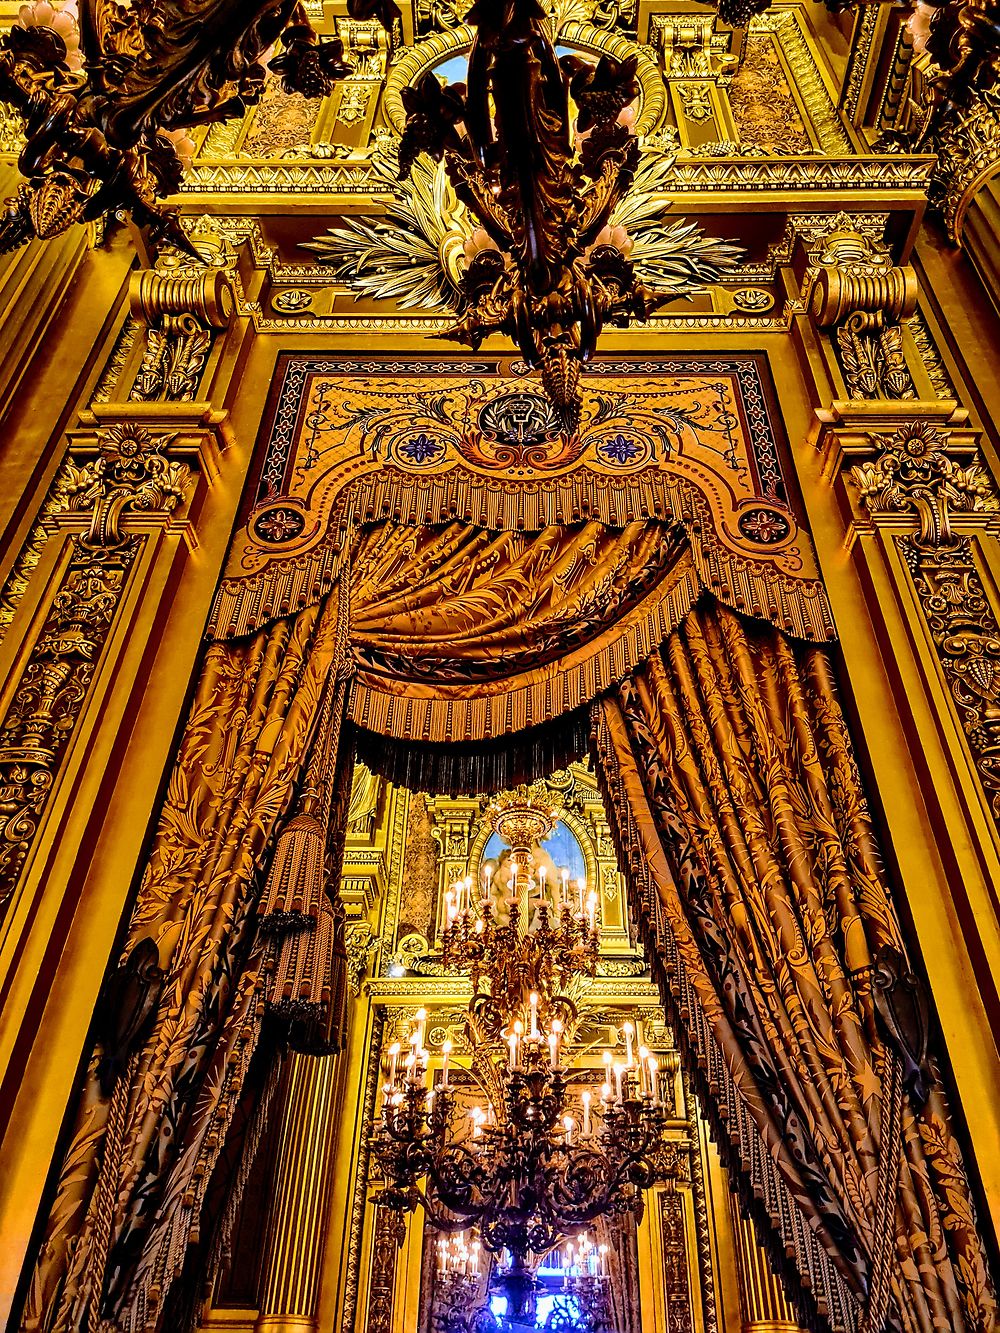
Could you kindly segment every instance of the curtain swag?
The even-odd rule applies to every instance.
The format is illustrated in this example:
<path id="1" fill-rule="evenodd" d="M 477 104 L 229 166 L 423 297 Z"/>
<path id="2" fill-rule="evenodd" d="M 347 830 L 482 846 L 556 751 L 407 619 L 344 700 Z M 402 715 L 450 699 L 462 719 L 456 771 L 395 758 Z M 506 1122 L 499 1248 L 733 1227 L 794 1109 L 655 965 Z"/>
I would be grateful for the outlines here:
<path id="1" fill-rule="evenodd" d="M 633 902 L 666 998 L 738 1184 L 778 1259 L 793 1254 L 805 1312 L 814 1324 L 872 1333 L 885 1321 L 900 1333 L 992 1329 L 993 1305 L 970 1195 L 939 1082 L 928 1065 L 923 1103 L 902 1090 L 922 1061 L 891 1031 L 891 1006 L 873 985 L 874 968 L 904 951 L 823 641 L 831 632 L 828 613 L 796 622 L 805 642 L 786 639 L 788 602 L 743 600 L 762 620 L 750 623 L 726 608 L 732 586 L 712 596 L 684 529 L 650 518 L 620 527 L 594 521 L 524 533 L 453 522 L 414 528 L 383 522 L 356 530 L 325 593 L 275 620 L 273 596 L 254 603 L 263 623 L 209 643 L 122 955 L 160 987 L 128 1050 L 93 1050 L 22 1324 L 35 1333 L 153 1333 L 200 1225 L 205 1192 L 226 1140 L 268 1012 L 301 1050 L 333 1050 L 342 1038 L 346 1004 L 342 919 L 327 887 L 339 883 L 353 760 L 343 721 L 399 743 L 482 743 L 592 713 L 593 749 Z"/>

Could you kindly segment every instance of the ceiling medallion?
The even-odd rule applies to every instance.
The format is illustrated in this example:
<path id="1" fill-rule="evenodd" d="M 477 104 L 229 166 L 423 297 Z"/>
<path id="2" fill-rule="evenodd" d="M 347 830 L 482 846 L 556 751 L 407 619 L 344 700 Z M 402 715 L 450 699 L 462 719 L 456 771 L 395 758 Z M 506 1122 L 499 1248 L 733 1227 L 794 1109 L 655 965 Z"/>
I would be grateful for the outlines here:
<path id="1" fill-rule="evenodd" d="M 597 893 L 535 852 L 555 827 L 561 813 L 543 790 L 522 788 L 498 798 L 486 813 L 489 825 L 511 849 L 503 873 L 486 861 L 478 885 L 468 876 L 448 892 L 442 958 L 445 969 L 470 974 L 473 992 L 466 1020 L 470 1057 L 467 1068 L 452 1057 L 452 1042 L 444 1041 L 438 1077 L 431 1071 L 425 1042 L 426 1012 L 419 1010 L 404 1053 L 399 1042 L 389 1049 L 380 1115 L 370 1145 L 380 1187 L 375 1200 L 401 1217 L 422 1205 L 433 1228 L 445 1234 L 474 1231 L 491 1266 L 492 1289 L 507 1298 L 507 1329 L 521 1328 L 537 1289 L 539 1264 L 561 1243 L 580 1240 L 600 1217 L 643 1213 L 643 1191 L 662 1175 L 655 1159 L 668 1125 L 657 1061 L 642 1044 L 634 1022 L 623 1023 L 620 1049 L 603 1051 L 603 1086 L 571 1092 L 569 1045 L 575 1035 L 578 1012 L 570 994 L 596 969 L 600 939 Z M 580 1069 L 577 1082 L 597 1073 Z"/>

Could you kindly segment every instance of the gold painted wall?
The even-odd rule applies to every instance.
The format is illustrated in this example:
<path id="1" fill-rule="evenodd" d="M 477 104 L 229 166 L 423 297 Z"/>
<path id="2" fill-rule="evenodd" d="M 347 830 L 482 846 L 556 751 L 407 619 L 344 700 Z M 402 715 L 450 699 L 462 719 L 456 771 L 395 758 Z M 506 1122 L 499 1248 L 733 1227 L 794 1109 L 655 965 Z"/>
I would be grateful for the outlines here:
<path id="1" fill-rule="evenodd" d="M 210 264 L 205 277 L 169 255 L 140 287 L 141 241 L 119 230 L 96 248 L 82 228 L 3 258 L 0 268 L 0 581 L 0 875 L 0 1311 L 6 1320 L 22 1296 L 26 1264 L 104 974 L 135 884 L 249 477 L 279 357 L 288 351 L 348 358 L 422 358 L 440 350 L 441 313 L 356 294 L 298 247 L 344 216 L 384 218 L 389 186 L 374 168 L 377 132 L 391 130 L 399 81 L 456 49 L 453 23 L 430 37 L 435 50 L 414 55 L 413 32 L 430 19 L 408 13 L 404 47 L 390 56 L 369 33 L 347 32 L 366 60 L 356 90 L 338 89 L 336 105 L 287 108 L 275 92 L 242 123 L 202 133 L 180 205 Z M 665 214 L 700 218 L 711 234 L 739 239 L 749 252 L 738 273 L 689 303 L 677 301 L 643 328 L 605 335 L 608 356 L 764 355 L 802 509 L 837 624 L 843 683 L 899 900 L 928 974 L 988 1230 L 1000 1227 L 1000 807 L 994 757 L 998 680 L 997 325 L 973 268 L 925 222 L 929 159 L 868 152 L 880 41 L 897 40 L 860 12 L 847 58 L 798 5 L 780 5 L 754 29 L 739 73 L 740 42 L 693 19 L 686 5 L 640 5 L 637 36 L 650 47 L 647 106 L 667 157 L 660 200 Z M 323 1090 L 336 1121 L 312 1327 L 348 1333 L 347 1311 L 366 1317 L 372 1256 L 370 1212 L 357 1204 L 366 1081 L 390 1015 L 418 1001 L 410 982 L 385 976 L 398 920 L 409 813 L 402 792 L 377 789 L 372 807 L 359 794 L 345 883 L 358 959 L 375 975 L 355 1003 L 351 1045 Z M 733 1241 L 722 1179 L 699 1126 L 719 1327 L 739 1328 Z M 644 1302 L 663 1290 L 663 1211 L 652 1206 L 640 1239 Z M 420 1249 L 411 1243 L 396 1272 L 395 1328 L 415 1309 Z M 93 557 L 109 521 L 127 541 L 128 561 Z M 107 469 L 138 452 L 142 467 L 128 478 Z M 990 227 L 972 211 L 982 269 Z M 213 1311 L 207 1322 L 237 1327 L 250 1316 Z M 328 4 L 322 22 L 347 24 Z"/>

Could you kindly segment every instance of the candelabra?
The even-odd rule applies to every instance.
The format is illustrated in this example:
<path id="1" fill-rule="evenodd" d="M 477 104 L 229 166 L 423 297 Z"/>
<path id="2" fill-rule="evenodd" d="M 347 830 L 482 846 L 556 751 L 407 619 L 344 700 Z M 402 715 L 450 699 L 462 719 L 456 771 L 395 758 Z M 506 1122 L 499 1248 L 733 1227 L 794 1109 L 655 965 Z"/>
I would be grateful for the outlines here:
<path id="1" fill-rule="evenodd" d="M 667 1125 L 657 1061 L 639 1042 L 632 1022 L 622 1024 L 619 1051 L 604 1050 L 604 1081 L 596 1098 L 586 1088 L 580 1095 L 578 1117 L 567 1097 L 568 1072 L 563 1059 L 577 1011 L 564 990 L 575 974 L 595 972 L 599 940 L 595 898 L 580 881 L 573 902 L 567 874 L 558 874 L 553 906 L 543 898 L 531 912 L 532 895 L 546 884 L 530 850 L 554 825 L 557 813 L 523 793 L 495 804 L 489 816 L 492 826 L 512 847 L 506 902 L 497 904 L 493 869 L 486 867 L 479 886 L 469 876 L 449 891 L 443 942 L 445 965 L 471 972 L 474 990 L 467 1023 L 472 1054 L 469 1072 L 483 1099 L 461 1116 L 452 1076 L 452 1044 L 444 1042 L 439 1083 L 428 1078 L 429 1054 L 425 1047 L 426 1012 L 418 1011 L 405 1056 L 399 1043 L 390 1048 L 379 1123 L 372 1140 L 373 1161 L 382 1180 L 377 1202 L 402 1214 L 423 1205 L 433 1227 L 448 1234 L 476 1227 L 484 1250 L 507 1258 L 501 1278 L 512 1315 L 521 1315 L 534 1289 L 537 1261 L 565 1240 L 581 1234 L 597 1217 L 642 1212 L 644 1191 L 655 1179 L 654 1155 Z M 508 921 L 501 923 L 496 912 L 506 905 Z"/>

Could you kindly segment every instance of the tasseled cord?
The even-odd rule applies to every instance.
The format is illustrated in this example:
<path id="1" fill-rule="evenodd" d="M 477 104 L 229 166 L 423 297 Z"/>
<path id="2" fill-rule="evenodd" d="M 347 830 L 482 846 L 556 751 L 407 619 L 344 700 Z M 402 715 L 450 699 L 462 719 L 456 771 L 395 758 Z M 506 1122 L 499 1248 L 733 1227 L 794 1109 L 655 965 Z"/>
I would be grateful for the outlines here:
<path id="1" fill-rule="evenodd" d="M 342 906 L 332 901 L 326 884 L 336 885 L 337 878 L 328 874 L 327 853 L 344 699 L 344 683 L 332 678 L 324 692 L 303 788 L 295 812 L 279 834 L 260 905 L 260 929 L 269 939 L 268 1011 L 283 1023 L 292 1049 L 316 1054 L 340 1049 L 346 1018 L 346 955 Z"/>

